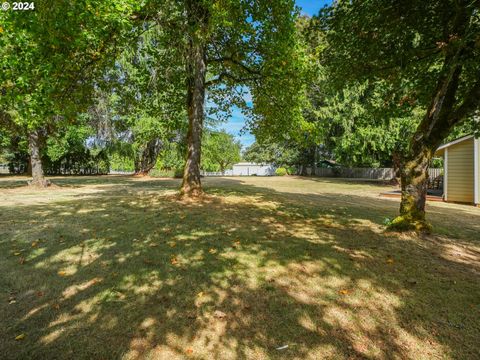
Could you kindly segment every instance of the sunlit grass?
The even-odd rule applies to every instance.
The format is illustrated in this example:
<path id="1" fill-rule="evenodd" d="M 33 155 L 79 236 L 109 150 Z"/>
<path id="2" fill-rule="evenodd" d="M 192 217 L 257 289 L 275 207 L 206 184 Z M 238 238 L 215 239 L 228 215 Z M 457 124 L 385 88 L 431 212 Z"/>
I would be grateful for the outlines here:
<path id="1" fill-rule="evenodd" d="M 207 197 L 197 202 L 179 200 L 175 195 L 178 181 L 117 177 L 73 177 L 54 180 L 56 188 L 41 192 L 21 187 L 13 188 L 14 179 L 0 178 L 0 311 L 2 322 L 0 329 L 0 353 L 3 358 L 121 358 L 274 359 L 373 358 L 384 359 L 479 358 L 478 337 L 480 326 L 480 209 L 448 204 L 430 204 L 430 218 L 439 235 L 420 238 L 413 234 L 401 235 L 383 232 L 383 220 L 396 214 L 398 202 L 377 197 L 386 188 L 379 184 L 348 181 L 292 178 L 241 178 L 205 179 Z M 14 339 L 24 333 L 23 341 Z"/>

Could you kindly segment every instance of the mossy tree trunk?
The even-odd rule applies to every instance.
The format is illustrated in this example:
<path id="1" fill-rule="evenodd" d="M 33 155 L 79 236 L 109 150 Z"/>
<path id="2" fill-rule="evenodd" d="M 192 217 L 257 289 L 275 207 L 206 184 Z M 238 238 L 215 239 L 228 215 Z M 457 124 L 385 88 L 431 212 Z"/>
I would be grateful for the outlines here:
<path id="1" fill-rule="evenodd" d="M 428 183 L 428 166 L 433 154 L 433 150 L 425 148 L 404 162 L 400 170 L 401 186 L 402 194 L 401 194 L 400 217 L 396 219 L 398 227 L 400 220 L 404 228 L 413 228 L 419 230 L 428 230 L 429 226 L 425 219 L 425 208 Z"/>

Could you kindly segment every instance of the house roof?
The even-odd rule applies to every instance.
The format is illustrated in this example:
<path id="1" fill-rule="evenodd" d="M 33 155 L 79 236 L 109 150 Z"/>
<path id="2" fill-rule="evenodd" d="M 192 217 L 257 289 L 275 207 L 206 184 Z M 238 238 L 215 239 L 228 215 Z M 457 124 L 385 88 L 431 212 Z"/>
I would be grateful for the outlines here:
<path id="1" fill-rule="evenodd" d="M 442 155 L 445 149 L 451 146 L 462 142 L 474 138 L 474 135 L 472 134 L 457 139 L 450 142 L 444 144 L 439 147 L 438 148 L 435 153 L 437 155 Z"/>

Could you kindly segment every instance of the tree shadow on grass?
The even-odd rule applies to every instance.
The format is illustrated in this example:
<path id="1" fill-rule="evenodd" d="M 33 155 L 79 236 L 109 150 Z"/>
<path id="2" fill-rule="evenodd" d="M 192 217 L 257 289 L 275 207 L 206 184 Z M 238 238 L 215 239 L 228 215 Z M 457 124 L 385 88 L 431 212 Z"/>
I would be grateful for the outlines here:
<path id="1" fill-rule="evenodd" d="M 343 198 L 317 194 L 299 195 L 246 185 L 237 180 L 230 179 L 219 186 L 213 182 L 206 185 L 211 195 L 196 203 L 178 200 L 174 195 L 152 193 L 163 183 L 157 181 L 107 186 L 103 191 L 67 201 L 41 205 L 2 207 L 0 248 L 3 258 L 0 269 L 2 327 L 0 331 L 0 352 L 3 358 L 159 358 L 239 359 L 278 358 L 318 359 L 326 358 L 429 358 L 438 356 L 468 358 L 477 357 L 479 277 L 472 269 L 475 263 L 446 258 L 433 242 L 414 238 L 382 233 L 377 224 L 385 211 L 385 201 L 352 196 Z M 15 341 L 14 336 L 26 333 L 25 340 Z M 175 188 L 177 182 L 165 182 L 167 189 Z"/>

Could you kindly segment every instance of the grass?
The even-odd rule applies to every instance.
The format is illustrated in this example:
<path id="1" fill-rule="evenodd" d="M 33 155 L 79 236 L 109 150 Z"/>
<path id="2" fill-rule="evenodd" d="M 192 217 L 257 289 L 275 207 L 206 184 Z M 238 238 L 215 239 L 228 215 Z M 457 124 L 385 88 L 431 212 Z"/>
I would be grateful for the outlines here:
<path id="1" fill-rule="evenodd" d="M 292 177 L 209 178 L 204 180 L 208 196 L 198 202 L 181 201 L 174 195 L 180 181 L 175 180 L 122 177 L 67 177 L 54 179 L 55 187 L 42 192 L 23 187 L 24 178 L 1 177 L 0 185 L 0 358 L 5 359 L 301 359 L 479 359 L 480 324 L 480 208 L 440 203 L 428 204 L 429 219 L 433 224 L 436 235 L 399 234 L 384 232 L 383 222 L 397 214 L 398 200 L 381 198 L 377 195 L 388 188 L 376 183 Z"/>

